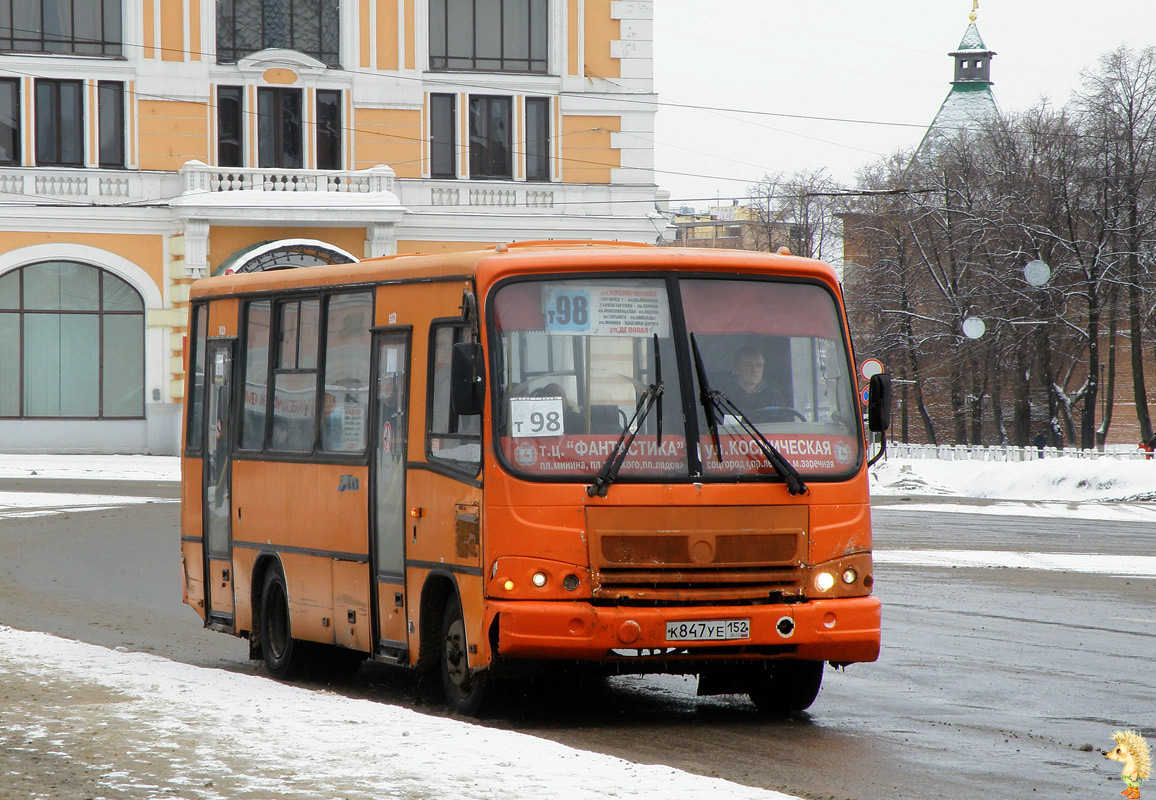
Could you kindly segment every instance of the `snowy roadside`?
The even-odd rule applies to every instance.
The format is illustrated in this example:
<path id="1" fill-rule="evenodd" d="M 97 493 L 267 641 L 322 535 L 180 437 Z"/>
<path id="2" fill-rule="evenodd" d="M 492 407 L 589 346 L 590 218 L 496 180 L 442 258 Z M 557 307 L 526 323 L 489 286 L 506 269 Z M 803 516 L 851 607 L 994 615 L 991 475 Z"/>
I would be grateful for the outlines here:
<path id="1" fill-rule="evenodd" d="M 127 653 L 0 626 L 0 773 L 11 796 L 40 797 L 36 788 L 45 776 L 24 774 L 4 766 L 5 758 L 33 762 L 57 771 L 56 782 L 70 772 L 84 774 L 100 797 L 137 798 L 178 797 L 190 800 L 293 798 L 359 800 L 437 798 L 492 800 L 514 796 L 565 797 L 570 800 L 617 798 L 700 800 L 792 800 L 788 795 L 691 774 L 670 767 L 637 764 L 524 735 L 421 714 L 403 708 L 280 683 L 267 678 L 191 666 L 140 653 Z"/>
<path id="2" fill-rule="evenodd" d="M 173 456 L 116 455 L 0 454 L 0 478 L 33 478 L 41 480 L 88 480 L 153 481 L 176 482 L 180 480 L 180 458 Z"/>
<path id="3" fill-rule="evenodd" d="M 177 798 L 213 800 L 421 798 L 490 799 L 525 794 L 574 798 L 784 799 L 789 796 L 657 766 L 640 765 L 526 736 L 252 676 L 191 666 L 140 653 L 122 652 L 0 626 L 0 775 L 16 797 Z M 1156 462 L 1061 458 L 1019 463 L 891 459 L 871 469 L 872 492 L 890 513 L 917 509 L 1073 518 L 1156 521 L 1156 503 L 1140 502 L 1156 490 Z M 876 549 L 876 562 L 920 566 L 955 565 L 1100 572 L 1156 577 L 1156 558 L 1118 558 L 1068 554 Z M 0 455 L 0 479 L 179 481 L 179 459 L 166 457 Z M 0 518 L 162 501 L 143 497 L 0 491 Z"/>
<path id="4" fill-rule="evenodd" d="M 871 468 L 871 492 L 874 497 L 920 496 L 951 497 L 1043 503 L 1088 504 L 1115 502 L 1140 503 L 1156 500 L 1156 460 L 1085 459 L 1068 456 L 1021 462 L 994 462 L 974 460 L 884 459 Z"/>

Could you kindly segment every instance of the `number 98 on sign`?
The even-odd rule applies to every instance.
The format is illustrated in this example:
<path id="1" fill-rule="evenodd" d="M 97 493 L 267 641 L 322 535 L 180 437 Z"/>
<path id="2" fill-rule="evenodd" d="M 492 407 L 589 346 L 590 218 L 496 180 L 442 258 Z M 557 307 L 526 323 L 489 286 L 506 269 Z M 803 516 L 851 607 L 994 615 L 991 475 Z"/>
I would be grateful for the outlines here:
<path id="1" fill-rule="evenodd" d="M 533 398 L 511 398 L 510 403 L 510 419 L 512 435 L 517 438 L 526 437 L 547 437 L 564 435 L 563 400 L 559 397 Z"/>
<path id="2" fill-rule="evenodd" d="M 588 331 L 590 327 L 590 302 L 589 293 L 585 291 L 572 291 L 554 290 L 547 294 L 544 313 L 547 331 Z"/>

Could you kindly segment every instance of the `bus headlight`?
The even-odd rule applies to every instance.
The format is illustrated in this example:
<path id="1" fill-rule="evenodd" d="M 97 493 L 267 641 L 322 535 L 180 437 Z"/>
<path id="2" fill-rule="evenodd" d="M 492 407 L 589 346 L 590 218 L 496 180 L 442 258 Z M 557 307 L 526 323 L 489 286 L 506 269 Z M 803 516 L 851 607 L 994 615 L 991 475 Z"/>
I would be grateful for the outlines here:
<path id="1" fill-rule="evenodd" d="M 832 573 L 824 571 L 819 573 L 815 578 L 815 587 L 821 592 L 828 592 L 835 586 L 835 578 Z"/>
<path id="2" fill-rule="evenodd" d="M 547 582 L 547 575 L 543 572 L 539 571 L 534 573 L 532 577 L 532 583 L 538 588 L 544 587 Z"/>
<path id="3" fill-rule="evenodd" d="M 853 568 L 848 568 L 842 572 L 842 580 L 844 584 L 851 585 L 855 583 L 858 577 L 857 571 Z"/>

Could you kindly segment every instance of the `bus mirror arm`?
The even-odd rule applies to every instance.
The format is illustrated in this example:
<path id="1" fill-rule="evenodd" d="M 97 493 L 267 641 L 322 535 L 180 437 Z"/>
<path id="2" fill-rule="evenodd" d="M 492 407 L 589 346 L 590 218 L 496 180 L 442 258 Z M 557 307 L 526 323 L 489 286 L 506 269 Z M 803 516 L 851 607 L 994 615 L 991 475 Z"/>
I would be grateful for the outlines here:
<path id="1" fill-rule="evenodd" d="M 481 344 L 473 342 L 462 342 L 454 345 L 452 351 L 450 381 L 451 385 L 450 398 L 453 412 L 458 415 L 468 416 L 480 414 L 483 409 L 485 392 L 484 357 Z"/>

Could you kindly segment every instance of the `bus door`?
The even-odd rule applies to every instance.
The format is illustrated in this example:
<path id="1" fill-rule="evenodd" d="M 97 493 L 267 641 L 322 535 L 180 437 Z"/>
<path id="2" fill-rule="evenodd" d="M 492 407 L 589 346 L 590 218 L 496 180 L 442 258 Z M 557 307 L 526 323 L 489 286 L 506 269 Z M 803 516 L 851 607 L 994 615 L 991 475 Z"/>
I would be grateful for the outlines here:
<path id="1" fill-rule="evenodd" d="M 206 625 L 232 631 L 234 616 L 231 547 L 231 466 L 230 449 L 233 405 L 232 392 L 234 340 L 210 340 L 207 344 L 207 359 L 208 371 L 204 454 L 203 507 L 206 606 Z"/>
<path id="2" fill-rule="evenodd" d="M 375 654 L 380 660 L 397 663 L 408 663 L 406 592 L 405 587 L 405 537 L 407 514 L 405 505 L 408 397 L 409 331 L 376 332 L 373 346 L 376 383 L 374 415 L 375 429 L 372 463 L 373 501 L 371 509 L 373 540 L 371 549 L 376 590 L 375 594 L 377 642 Z"/>

